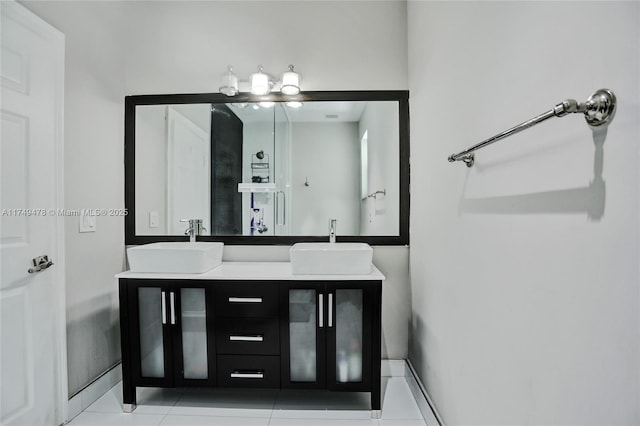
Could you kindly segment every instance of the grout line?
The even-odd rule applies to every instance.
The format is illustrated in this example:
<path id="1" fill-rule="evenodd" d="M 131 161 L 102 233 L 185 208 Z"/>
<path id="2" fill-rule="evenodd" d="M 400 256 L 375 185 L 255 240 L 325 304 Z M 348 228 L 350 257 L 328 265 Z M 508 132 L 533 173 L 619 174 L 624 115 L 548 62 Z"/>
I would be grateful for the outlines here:
<path id="1" fill-rule="evenodd" d="M 168 413 L 164 415 L 160 421 L 157 426 L 161 426 L 164 421 L 168 415 Z"/>
<path id="2" fill-rule="evenodd" d="M 279 395 L 279 391 L 278 393 L 277 391 L 274 397 L 273 404 L 270 414 L 269 420 L 267 424 L 267 425 L 271 425 L 271 419 L 272 421 L 274 411 L 277 404 L 277 400 Z"/>

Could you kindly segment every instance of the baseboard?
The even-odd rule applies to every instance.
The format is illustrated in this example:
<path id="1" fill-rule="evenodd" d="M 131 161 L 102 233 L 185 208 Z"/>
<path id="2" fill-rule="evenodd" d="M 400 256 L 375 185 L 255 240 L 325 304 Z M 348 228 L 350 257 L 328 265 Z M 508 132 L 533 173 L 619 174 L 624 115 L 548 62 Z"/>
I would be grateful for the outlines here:
<path id="1" fill-rule="evenodd" d="M 435 407 L 424 386 L 417 375 L 414 368 L 409 360 L 407 358 L 405 365 L 405 378 L 414 397 L 422 414 L 427 426 L 445 426 Z"/>
<path id="2" fill-rule="evenodd" d="M 68 418 L 66 422 L 69 422 L 107 392 L 122 379 L 122 373 L 121 364 L 118 363 L 73 396 L 68 401 Z"/>

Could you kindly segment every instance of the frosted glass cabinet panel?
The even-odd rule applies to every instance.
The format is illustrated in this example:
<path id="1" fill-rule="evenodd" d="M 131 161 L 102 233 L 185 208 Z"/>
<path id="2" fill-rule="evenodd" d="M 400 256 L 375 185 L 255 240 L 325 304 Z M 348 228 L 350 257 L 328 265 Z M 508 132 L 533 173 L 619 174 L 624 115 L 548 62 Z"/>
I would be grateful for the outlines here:
<path id="1" fill-rule="evenodd" d="M 164 364 L 164 351 L 162 307 L 162 292 L 160 287 L 142 287 L 138 289 L 138 303 L 140 338 L 140 351 L 141 373 L 142 377 L 157 378 L 161 378 L 165 377 Z"/>
<path id="2" fill-rule="evenodd" d="M 206 307 L 205 288 L 180 288 L 182 336 L 183 374 L 184 379 L 208 379 L 207 337 L 206 316 L 207 316 Z"/>
<path id="3" fill-rule="evenodd" d="M 289 292 L 289 329 L 290 343 L 289 347 L 290 353 L 290 378 L 291 382 L 315 382 L 317 379 L 317 350 L 318 352 L 316 337 L 317 299 L 316 290 L 310 289 L 291 289 Z"/>
<path id="4" fill-rule="evenodd" d="M 363 290 L 359 289 L 337 289 L 335 292 L 335 313 L 336 355 L 336 379 L 338 383 L 357 382 L 362 382 L 363 364 Z"/>

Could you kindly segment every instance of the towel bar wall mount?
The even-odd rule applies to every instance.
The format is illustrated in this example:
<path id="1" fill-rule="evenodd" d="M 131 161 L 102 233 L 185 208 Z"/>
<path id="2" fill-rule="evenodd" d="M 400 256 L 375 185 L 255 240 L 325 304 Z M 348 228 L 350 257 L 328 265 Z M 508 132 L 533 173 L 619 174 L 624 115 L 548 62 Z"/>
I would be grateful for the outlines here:
<path id="1" fill-rule="evenodd" d="M 498 141 L 535 125 L 552 117 L 563 117 L 571 113 L 583 113 L 588 125 L 595 128 L 609 124 L 615 115 L 616 99 L 615 94 L 610 89 L 600 89 L 591 95 L 584 104 L 572 99 L 568 99 L 558 104 L 552 109 L 540 115 L 513 127 L 481 142 L 459 153 L 448 156 L 448 162 L 463 161 L 469 167 L 473 167 L 475 160 L 474 152 Z"/>

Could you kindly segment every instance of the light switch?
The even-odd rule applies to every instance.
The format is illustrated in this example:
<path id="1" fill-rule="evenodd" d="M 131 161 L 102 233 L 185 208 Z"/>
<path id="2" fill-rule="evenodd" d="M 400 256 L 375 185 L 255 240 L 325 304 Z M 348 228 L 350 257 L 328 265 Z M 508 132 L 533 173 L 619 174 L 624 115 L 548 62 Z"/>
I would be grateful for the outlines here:
<path id="1" fill-rule="evenodd" d="M 150 211 L 149 214 L 149 228 L 158 228 L 159 226 L 159 213 L 156 211 Z"/>
<path id="2" fill-rule="evenodd" d="M 92 232 L 96 232 L 96 216 L 89 210 L 82 209 L 79 218 L 80 221 L 79 226 L 79 232 L 82 233 Z"/>

